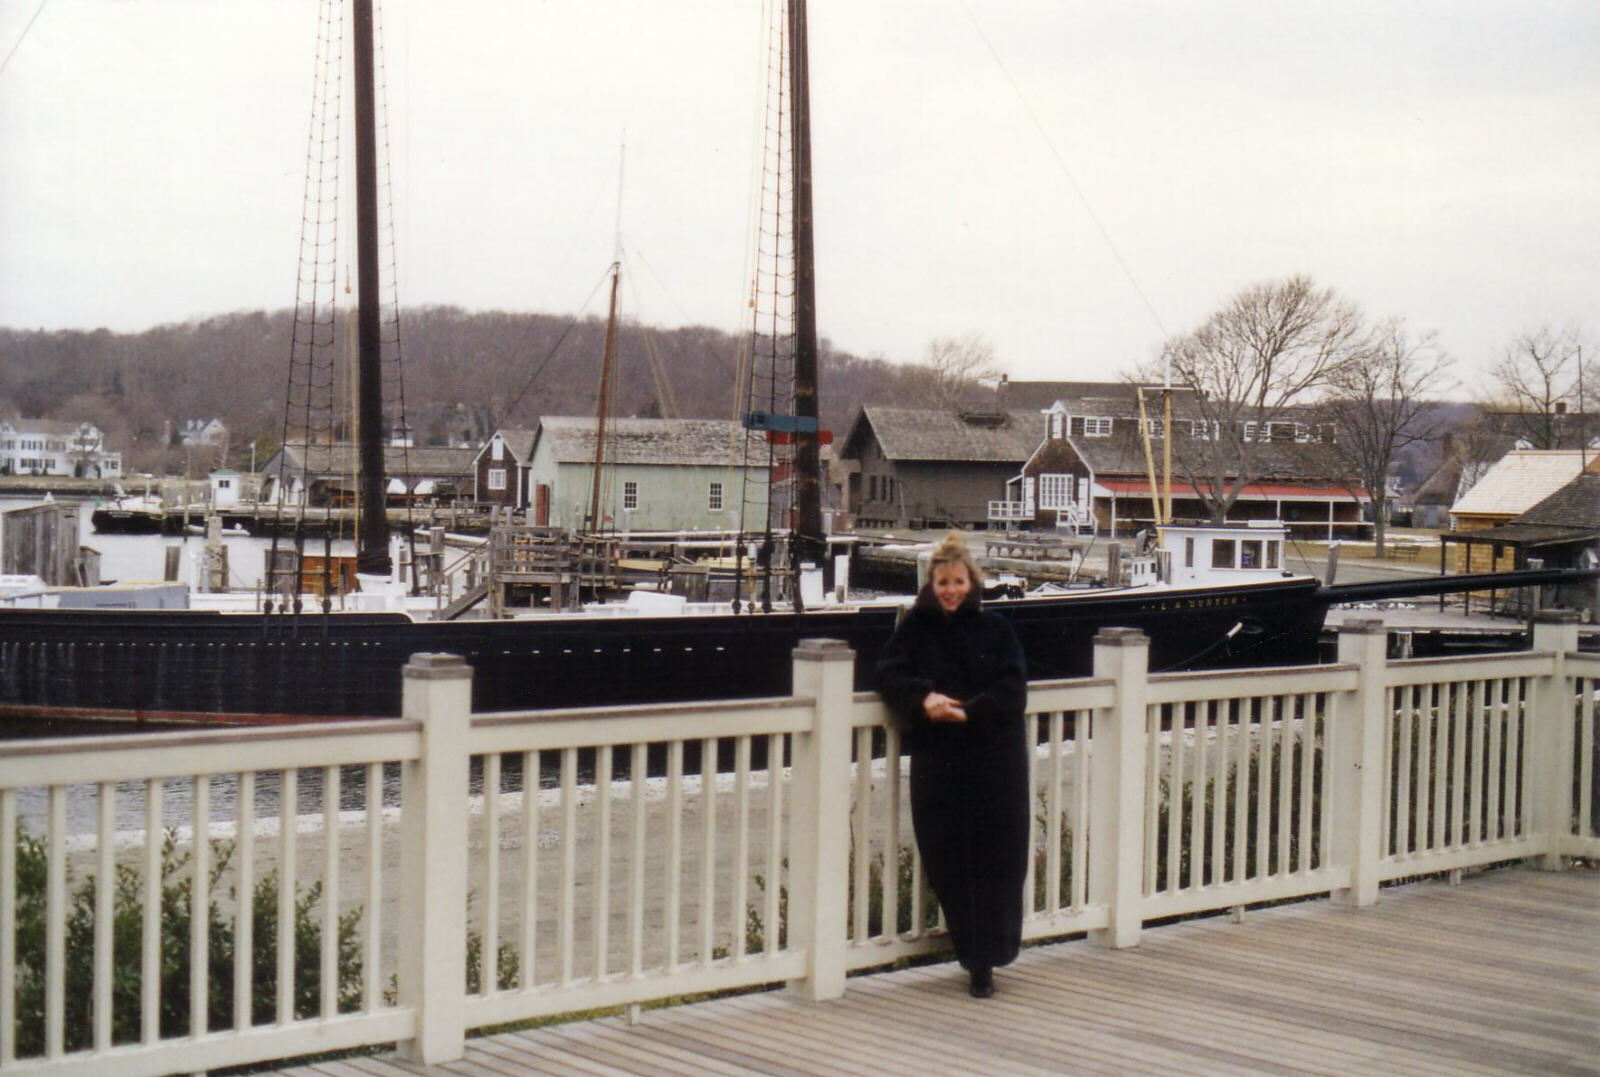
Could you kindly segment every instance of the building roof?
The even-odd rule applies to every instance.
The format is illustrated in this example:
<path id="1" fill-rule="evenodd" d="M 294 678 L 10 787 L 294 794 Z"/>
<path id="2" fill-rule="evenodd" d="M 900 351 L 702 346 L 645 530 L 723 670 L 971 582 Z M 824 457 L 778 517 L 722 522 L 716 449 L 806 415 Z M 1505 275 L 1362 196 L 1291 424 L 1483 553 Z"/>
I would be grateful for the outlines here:
<path id="1" fill-rule="evenodd" d="M 390 476 L 457 478 L 470 477 L 477 451 L 470 448 L 425 447 L 384 445 L 383 449 L 385 473 Z M 357 445 L 347 442 L 330 445 L 290 443 L 284 450 L 289 468 L 321 475 L 354 475 L 359 469 Z M 269 461 L 268 470 L 274 465 Z"/>
<path id="2" fill-rule="evenodd" d="M 538 433 L 537 429 L 525 429 L 503 428 L 495 431 L 477 452 L 475 458 L 481 457 L 491 444 L 495 435 L 499 436 L 516 459 L 525 465 L 531 458 Z"/>
<path id="3" fill-rule="evenodd" d="M 1332 446 L 1314 442 L 1258 442 L 1252 444 L 1252 469 L 1261 483 L 1276 480 L 1281 482 L 1343 484 L 1348 470 Z M 1146 476 L 1147 468 L 1143 440 L 1134 424 L 1117 423 L 1110 437 L 1071 436 L 1067 439 L 1096 477 L 1115 475 Z M 1202 458 L 1198 455 L 1208 443 L 1180 434 L 1173 439 L 1174 479 L 1185 472 L 1185 459 L 1191 456 L 1198 463 Z M 1162 455 L 1162 441 L 1156 438 L 1150 445 L 1158 466 Z"/>
<path id="4" fill-rule="evenodd" d="M 996 388 L 997 406 L 1005 410 L 1047 409 L 1058 401 L 1066 402 L 1075 414 L 1085 414 L 1076 405 L 1087 398 L 1114 399 L 1124 408 L 1134 399 L 1135 383 L 1129 382 L 1085 381 L 1021 381 L 1003 380 Z"/>
<path id="5" fill-rule="evenodd" d="M 1600 473 L 1582 473 L 1512 521 L 1517 524 L 1589 529 L 1600 529 Z"/>
<path id="6" fill-rule="evenodd" d="M 1584 463 L 1583 454 L 1576 450 L 1517 450 L 1508 453 L 1451 506 L 1452 515 L 1500 516 L 1510 518 L 1522 514 L 1562 488 L 1578 475 Z"/>
<path id="7" fill-rule="evenodd" d="M 72 435 L 85 426 L 93 428 L 94 424 L 85 421 L 63 420 L 54 420 L 38 418 L 12 418 L 3 420 L 17 431 L 36 433 L 47 435 Z"/>
<path id="8" fill-rule="evenodd" d="M 1453 453 L 1442 460 L 1438 467 L 1420 483 L 1411 498 L 1412 503 L 1418 505 L 1447 505 L 1454 501 L 1464 468 L 1464 461 L 1461 455 Z"/>
<path id="9" fill-rule="evenodd" d="M 1043 419 L 1036 411 L 980 412 L 951 408 L 907 408 L 866 406 L 856 416 L 840 456 L 859 454 L 859 439 L 865 437 L 868 428 L 876 438 L 886 458 L 896 461 L 931 461 L 1023 464 L 1032 454 L 1046 433 Z"/>
<path id="10" fill-rule="evenodd" d="M 627 419 L 608 420 L 606 458 L 613 464 L 732 466 L 767 466 L 766 443 L 758 432 L 744 430 L 740 423 L 730 420 L 686 419 Z M 551 455 L 559 463 L 592 463 L 596 455 L 596 419 L 592 418 L 551 416 L 541 419 L 536 439 L 549 442 Z"/>

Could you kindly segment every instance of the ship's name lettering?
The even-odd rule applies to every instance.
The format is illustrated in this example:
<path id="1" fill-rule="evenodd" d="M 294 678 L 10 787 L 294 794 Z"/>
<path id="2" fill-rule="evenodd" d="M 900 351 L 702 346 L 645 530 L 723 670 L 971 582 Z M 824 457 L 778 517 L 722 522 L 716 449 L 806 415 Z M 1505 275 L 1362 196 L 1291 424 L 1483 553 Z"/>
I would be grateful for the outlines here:
<path id="1" fill-rule="evenodd" d="M 1237 605 L 1243 601 L 1242 596 L 1216 596 L 1212 597 L 1167 600 L 1142 604 L 1141 609 L 1148 611 L 1168 611 L 1207 608 L 1218 608 Z"/>

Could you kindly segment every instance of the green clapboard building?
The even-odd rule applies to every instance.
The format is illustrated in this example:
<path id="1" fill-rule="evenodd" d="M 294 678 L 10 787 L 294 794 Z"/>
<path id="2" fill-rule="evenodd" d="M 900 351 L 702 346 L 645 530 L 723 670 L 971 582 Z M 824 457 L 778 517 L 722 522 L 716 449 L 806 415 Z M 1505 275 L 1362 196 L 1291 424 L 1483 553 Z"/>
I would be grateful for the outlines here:
<path id="1" fill-rule="evenodd" d="M 768 446 L 760 434 L 745 430 L 735 421 L 696 419 L 608 419 L 600 485 L 599 520 L 588 521 L 595 474 L 597 422 L 594 418 L 544 417 L 536 427 L 528 465 L 529 521 L 555 527 L 631 530 L 721 530 L 765 525 L 769 487 Z"/>

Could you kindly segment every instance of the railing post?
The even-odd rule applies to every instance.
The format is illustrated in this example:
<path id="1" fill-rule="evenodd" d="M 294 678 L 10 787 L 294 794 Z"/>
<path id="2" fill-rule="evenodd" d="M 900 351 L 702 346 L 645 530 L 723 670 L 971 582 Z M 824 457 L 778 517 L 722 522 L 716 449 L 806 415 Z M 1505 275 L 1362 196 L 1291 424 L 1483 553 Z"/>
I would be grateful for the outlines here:
<path id="1" fill-rule="evenodd" d="M 429 1065 L 462 1058 L 464 1051 L 464 1001 L 466 986 L 466 877 L 468 759 L 466 745 L 470 721 L 471 669 L 461 657 L 446 654 L 416 653 L 403 669 L 402 717 L 423 722 L 421 757 L 403 762 L 398 977 L 398 1004 L 416 1009 L 416 1038 L 398 1045 L 402 1058 Z"/>
<path id="2" fill-rule="evenodd" d="M 1553 653 L 1551 674 L 1538 678 L 1533 685 L 1533 708 L 1527 723 L 1533 756 L 1530 762 L 1533 794 L 1531 832 L 1544 849 L 1531 863 L 1535 869 L 1550 871 L 1564 870 L 1565 864 L 1561 849 L 1571 831 L 1573 815 L 1575 732 L 1572 709 L 1573 694 L 1564 656 L 1578 649 L 1578 612 L 1555 608 L 1536 612 L 1531 649 Z"/>
<path id="3" fill-rule="evenodd" d="M 854 652 L 841 640 L 804 639 L 793 652 L 793 694 L 814 700 L 814 714 L 811 732 L 793 734 L 789 852 L 789 946 L 806 952 L 806 976 L 789 984 L 792 991 L 809 1001 L 836 998 L 844 994 L 851 792 L 850 758 L 851 754 Z"/>
<path id="4" fill-rule="evenodd" d="M 1386 681 L 1387 631 L 1381 619 L 1348 619 L 1340 626 L 1338 638 L 1338 662 L 1358 666 L 1358 682 L 1355 691 L 1334 695 L 1329 768 L 1333 806 L 1330 864 L 1350 867 L 1350 887 L 1333 890 L 1330 898 L 1337 903 L 1359 906 L 1374 904 L 1378 895 L 1382 839 L 1387 823 L 1381 816 L 1389 688 Z"/>
<path id="5" fill-rule="evenodd" d="M 1139 629 L 1105 628 L 1095 635 L 1093 669 L 1095 678 L 1112 678 L 1116 681 L 1114 705 L 1096 713 L 1093 719 L 1090 784 L 1089 839 L 1090 856 L 1089 903 L 1104 903 L 1108 917 L 1107 927 L 1089 932 L 1090 942 L 1115 949 L 1138 945 L 1142 928 L 1146 783 L 1147 687 L 1149 640 Z"/>

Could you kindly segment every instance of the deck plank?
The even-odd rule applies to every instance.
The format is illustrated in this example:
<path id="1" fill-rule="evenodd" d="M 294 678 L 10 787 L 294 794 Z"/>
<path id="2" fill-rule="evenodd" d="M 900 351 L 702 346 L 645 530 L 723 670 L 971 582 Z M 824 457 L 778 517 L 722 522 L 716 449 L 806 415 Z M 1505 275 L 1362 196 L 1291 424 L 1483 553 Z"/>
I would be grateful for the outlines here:
<path id="1" fill-rule="evenodd" d="M 1220 917 L 1147 929 L 1138 948 L 1110 952 L 1080 940 L 1032 947 L 997 975 L 998 995 L 982 1002 L 967 997 L 965 974 L 951 962 L 850 978 L 844 998 L 811 1004 L 780 990 L 647 1011 L 637 1026 L 612 1017 L 472 1039 L 462 1062 L 429 1070 L 379 1055 L 294 1072 L 409 1075 L 414 1073 L 759 1074 L 794 1077 L 823 1073 L 894 1074 L 903 1072 L 1233 1074 L 1335 1074 L 1379 1071 L 1445 1075 L 1517 1072 L 1600 1074 L 1600 871 L 1539 872 L 1517 868 L 1475 874 L 1454 887 L 1436 880 L 1386 887 L 1375 906 L 1354 910 L 1322 900 L 1250 910 L 1241 925 Z"/>

